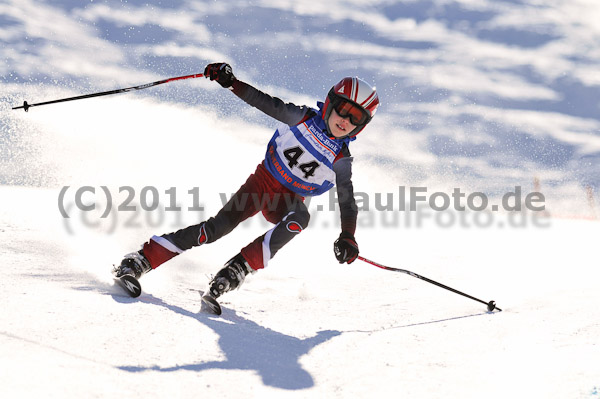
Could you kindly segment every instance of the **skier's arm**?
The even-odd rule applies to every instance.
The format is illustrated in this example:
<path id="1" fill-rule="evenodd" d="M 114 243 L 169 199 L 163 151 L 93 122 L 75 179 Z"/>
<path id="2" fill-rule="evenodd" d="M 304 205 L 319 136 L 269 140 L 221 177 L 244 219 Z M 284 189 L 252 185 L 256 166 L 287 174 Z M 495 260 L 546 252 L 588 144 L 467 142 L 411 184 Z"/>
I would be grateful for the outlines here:
<path id="1" fill-rule="evenodd" d="M 224 63 L 213 63 L 206 66 L 204 75 L 212 80 L 216 80 L 222 87 L 231 89 L 230 90 L 245 102 L 277 120 L 292 126 L 300 123 L 305 119 L 310 108 L 306 106 L 298 106 L 292 103 L 287 103 L 276 97 L 271 96 L 236 78 L 232 72 L 231 65 Z"/>
<path id="2" fill-rule="evenodd" d="M 351 263 L 357 259 L 359 253 L 359 249 L 354 236 L 356 227 L 357 213 L 358 215 L 356 204 L 354 197 L 353 186 L 351 179 L 352 174 L 351 167 L 352 159 L 347 147 L 344 147 L 340 156 L 334 163 L 334 170 L 336 173 L 336 178 L 338 197 L 338 201 L 340 208 L 342 232 L 338 238 L 334 243 L 334 253 L 337 260 L 341 263 Z"/>
<path id="3" fill-rule="evenodd" d="M 336 174 L 336 182 L 338 198 L 338 201 L 340 208 L 342 233 L 343 231 L 353 236 L 355 233 L 356 227 L 356 223 L 358 212 L 354 195 L 353 184 L 351 179 L 352 175 L 352 158 L 346 146 L 342 151 L 342 156 L 335 161 L 333 166 Z"/>
<path id="4" fill-rule="evenodd" d="M 291 126 L 295 125 L 301 122 L 305 117 L 310 108 L 306 106 L 298 106 L 292 103 L 286 103 L 277 97 L 271 96 L 242 81 L 236 79 L 231 87 L 234 94 L 250 105 L 258 109 L 277 120 Z"/>

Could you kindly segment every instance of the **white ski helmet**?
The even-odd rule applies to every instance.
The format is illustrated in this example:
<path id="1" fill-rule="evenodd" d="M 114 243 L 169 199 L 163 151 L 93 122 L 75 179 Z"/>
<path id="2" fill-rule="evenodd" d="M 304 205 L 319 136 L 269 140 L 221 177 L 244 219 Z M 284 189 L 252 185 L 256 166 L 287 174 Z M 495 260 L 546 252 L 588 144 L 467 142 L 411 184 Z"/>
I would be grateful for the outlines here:
<path id="1" fill-rule="evenodd" d="M 333 108 L 341 117 L 349 117 L 352 124 L 356 126 L 346 137 L 353 137 L 360 133 L 371 120 L 380 104 L 376 89 L 363 80 L 356 77 L 345 77 L 331 88 L 327 96 L 323 109 L 323 119 L 327 124 Z"/>

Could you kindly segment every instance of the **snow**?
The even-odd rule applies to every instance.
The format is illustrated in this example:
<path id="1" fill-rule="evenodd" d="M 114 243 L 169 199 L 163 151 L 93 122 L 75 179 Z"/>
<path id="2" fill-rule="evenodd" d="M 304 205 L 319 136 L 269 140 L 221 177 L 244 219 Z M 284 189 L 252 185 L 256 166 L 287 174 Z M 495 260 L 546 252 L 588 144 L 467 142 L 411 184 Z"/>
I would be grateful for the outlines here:
<path id="1" fill-rule="evenodd" d="M 153 5 L 138 1 L 42 2 L 7 0 L 0 4 L 2 70 L 0 104 L 0 257 L 3 261 L 0 282 L 0 396 L 64 398 L 97 397 L 303 397 L 600 398 L 600 304 L 597 239 L 600 227 L 597 217 L 599 102 L 596 16 L 600 9 L 594 2 L 482 1 L 376 2 L 336 1 L 312 9 L 292 1 L 226 2 L 177 1 Z M 184 253 L 141 279 L 144 294 L 131 300 L 112 281 L 109 267 L 153 235 L 172 231 L 212 216 L 261 161 L 275 123 L 243 104 L 216 84 L 198 78 L 132 93 L 14 111 L 13 106 L 145 83 L 163 78 L 201 72 L 207 61 L 230 60 L 237 75 L 264 90 L 300 104 L 314 104 L 340 76 L 353 73 L 377 84 L 383 104 L 371 126 L 353 144 L 355 188 L 370 205 L 360 216 L 357 238 L 363 256 L 385 265 L 409 270 L 499 306 L 504 311 L 491 313 L 481 304 L 405 274 L 379 269 L 361 261 L 342 266 L 333 259 L 332 246 L 340 228 L 328 194 L 310 201 L 311 224 L 263 270 L 249 277 L 240 290 L 223 295 L 221 318 L 200 311 L 200 292 L 222 264 L 270 226 L 256 216 L 220 241 Z M 517 185 L 529 194 L 538 184 L 546 199 L 546 213 L 398 211 L 398 187 L 427 187 L 428 192 L 485 192 L 493 205 Z M 393 195 L 394 211 L 376 211 L 376 195 Z M 85 212 L 77 208 L 77 190 L 83 188 L 82 205 L 96 204 L 96 210 Z M 135 211 L 119 210 L 131 191 Z M 155 210 L 148 209 L 155 194 L 160 202 Z M 169 212 L 173 200 L 182 210 Z"/>
<path id="2" fill-rule="evenodd" d="M 56 208 L 57 192 L 53 189 L 1 187 L 4 202 L 0 230 L 6 238 L 0 245 L 4 267 L 0 293 L 3 306 L 0 339 L 3 354 L 1 382 L 3 396 L 32 397 L 196 396 L 202 394 L 225 396 L 309 396 L 358 397 L 396 394 L 413 397 L 592 397 L 598 383 L 599 294 L 597 284 L 600 273 L 593 263 L 599 227 L 597 222 L 553 220 L 551 228 L 508 232 L 493 228 L 480 233 L 458 228 L 450 233 L 431 227 L 416 232 L 395 234 L 382 230 L 359 237 L 363 254 L 389 266 L 406 268 L 480 298 L 497 301 L 503 312 L 486 313 L 485 306 L 411 277 L 378 269 L 358 261 L 350 266 L 336 264 L 329 251 L 335 229 L 310 228 L 274 260 L 270 268 L 249 277 L 242 289 L 223 296 L 224 313 L 220 318 L 200 312 L 199 291 L 205 287 L 208 277 L 237 247 L 228 239 L 184 254 L 141 279 L 145 291 L 139 299 L 128 298 L 111 281 L 106 269 L 137 241 L 148 238 L 140 229 L 119 229 L 109 236 L 98 231 L 69 235 Z M 244 239 L 255 237 L 242 227 Z"/>

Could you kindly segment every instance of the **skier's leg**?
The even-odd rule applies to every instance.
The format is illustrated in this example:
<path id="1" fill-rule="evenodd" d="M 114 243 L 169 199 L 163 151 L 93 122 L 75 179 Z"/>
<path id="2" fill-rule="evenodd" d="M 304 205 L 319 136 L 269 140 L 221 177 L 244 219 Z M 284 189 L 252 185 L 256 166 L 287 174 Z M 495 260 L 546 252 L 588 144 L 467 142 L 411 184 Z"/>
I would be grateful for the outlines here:
<path id="1" fill-rule="evenodd" d="M 258 213 L 257 203 L 251 200 L 252 195 L 261 191 L 261 184 L 260 179 L 255 172 L 247 180 L 215 216 L 202 223 L 186 227 L 175 232 L 164 234 L 160 236 L 153 236 L 148 242 L 144 243 L 141 250 L 129 255 L 138 254 L 151 265 L 149 270 L 154 269 L 181 253 L 196 246 L 213 242 L 229 233 L 238 225 L 246 219 Z"/>
<path id="2" fill-rule="evenodd" d="M 296 201 L 293 205 L 287 209 L 288 211 L 278 223 L 273 228 L 263 235 L 259 237 L 247 246 L 241 250 L 241 254 L 247 261 L 253 270 L 261 269 L 266 267 L 270 259 L 272 259 L 279 250 L 307 227 L 310 219 L 310 214 L 305 204 L 300 201 Z"/>
<path id="3" fill-rule="evenodd" d="M 217 298 L 224 293 L 240 287 L 247 275 L 265 267 L 270 259 L 288 242 L 308 226 L 310 215 L 301 197 L 291 194 L 283 194 L 285 202 L 271 202 L 275 205 L 274 209 L 264 208 L 263 212 L 268 220 L 277 224 L 273 228 L 244 248 L 226 264 L 214 277 L 209 283 L 209 293 L 213 298 Z"/>
<path id="4" fill-rule="evenodd" d="M 206 221 L 199 224 L 190 226 L 172 233 L 165 234 L 161 236 L 153 236 L 148 242 L 143 245 L 142 251 L 151 264 L 153 269 L 183 252 L 194 247 L 207 243 L 212 243 L 230 232 L 238 225 L 246 219 L 256 214 L 258 211 L 251 206 L 241 209 L 234 207 L 229 207 L 230 203 L 228 203 L 221 209 L 215 217 L 211 217 Z M 245 195 L 245 192 L 238 191 L 232 198 L 230 202 Z"/>

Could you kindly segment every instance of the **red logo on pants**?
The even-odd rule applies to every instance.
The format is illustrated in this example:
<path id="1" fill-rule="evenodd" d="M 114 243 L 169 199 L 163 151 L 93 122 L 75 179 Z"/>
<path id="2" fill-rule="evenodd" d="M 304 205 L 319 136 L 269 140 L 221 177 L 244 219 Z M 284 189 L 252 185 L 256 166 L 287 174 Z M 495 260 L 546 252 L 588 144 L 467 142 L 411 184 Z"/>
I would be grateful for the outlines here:
<path id="1" fill-rule="evenodd" d="M 204 223 L 200 228 L 200 233 L 198 239 L 198 244 L 200 245 L 204 244 L 207 240 L 207 236 L 205 230 L 205 228 Z"/>
<path id="2" fill-rule="evenodd" d="M 288 222 L 286 226 L 287 230 L 293 233 L 300 233 L 302 230 L 302 226 L 298 223 L 294 221 L 290 221 L 292 222 Z"/>

